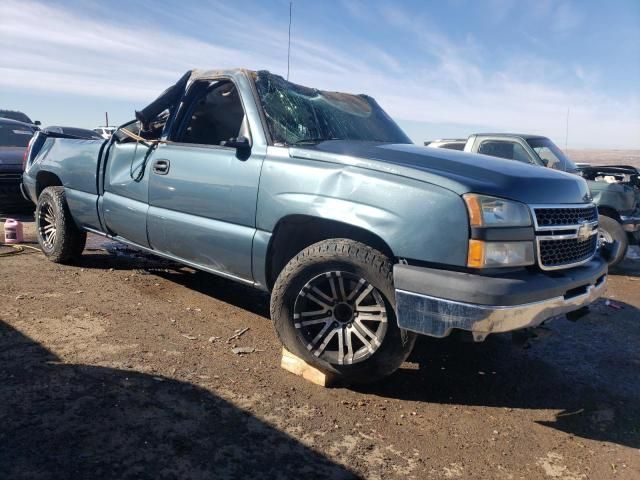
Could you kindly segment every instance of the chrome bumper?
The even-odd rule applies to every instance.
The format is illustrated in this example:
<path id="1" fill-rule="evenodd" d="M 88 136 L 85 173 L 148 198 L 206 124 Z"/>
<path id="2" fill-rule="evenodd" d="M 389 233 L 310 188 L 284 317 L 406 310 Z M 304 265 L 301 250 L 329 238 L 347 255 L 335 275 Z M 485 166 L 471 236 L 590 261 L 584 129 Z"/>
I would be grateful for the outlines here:
<path id="1" fill-rule="evenodd" d="M 401 328 L 435 337 L 444 337 L 450 334 L 452 329 L 460 329 L 472 332 L 475 341 L 483 341 L 488 334 L 507 332 L 537 326 L 550 318 L 568 313 L 589 305 L 605 292 L 608 275 L 604 274 L 592 284 L 586 286 L 579 292 L 568 292 L 564 295 L 530 303 L 508 306 L 483 305 L 459 302 L 396 289 L 396 299 L 398 313 L 398 323 Z"/>

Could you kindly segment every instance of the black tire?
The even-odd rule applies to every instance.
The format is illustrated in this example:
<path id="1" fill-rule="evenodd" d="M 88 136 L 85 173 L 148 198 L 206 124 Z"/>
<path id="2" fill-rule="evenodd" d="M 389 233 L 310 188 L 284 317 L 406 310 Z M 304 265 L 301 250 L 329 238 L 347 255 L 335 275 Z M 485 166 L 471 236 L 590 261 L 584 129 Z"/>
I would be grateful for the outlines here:
<path id="1" fill-rule="evenodd" d="M 271 315 L 278 337 L 286 349 L 322 371 L 332 374 L 342 384 L 374 382 L 392 373 L 406 360 L 414 346 L 416 334 L 398 328 L 395 313 L 395 300 L 391 262 L 384 254 L 364 244 L 347 239 L 330 239 L 311 245 L 293 258 L 280 273 L 273 288 L 271 299 Z M 314 327 L 300 327 L 305 322 L 295 323 L 294 316 L 305 319 L 305 314 L 295 313 L 298 303 L 309 296 L 302 293 L 316 281 L 334 282 L 331 278 L 339 282 L 340 288 L 332 288 L 334 296 L 331 310 L 318 316 L 320 323 L 325 315 L 331 326 L 325 339 L 336 331 L 340 360 L 329 361 L 324 357 L 333 353 L 324 353 L 319 356 L 312 354 L 312 342 L 305 338 L 305 331 Z M 361 340 L 362 326 L 372 316 L 387 319 L 378 323 L 379 327 L 385 323 L 382 335 L 376 339 L 366 336 L 369 346 Z M 343 318 L 338 322 L 338 304 L 345 304 L 348 288 L 353 299 L 352 319 Z M 358 344 L 362 344 L 358 351 L 366 352 L 355 360 L 353 351 Z M 375 305 L 361 305 L 370 294 Z M 378 309 L 380 313 L 362 314 L 360 309 L 369 311 Z M 348 355 L 344 358 L 345 344 L 349 345 Z M 316 344 L 323 343 L 321 337 Z M 376 350 L 371 351 L 372 343 Z M 373 326 L 367 332 L 373 332 Z M 366 291 L 371 292 L 363 297 Z M 378 328 L 377 334 L 383 330 Z"/>
<path id="2" fill-rule="evenodd" d="M 47 187 L 42 191 L 38 199 L 35 216 L 37 236 L 40 247 L 47 258 L 55 263 L 69 263 L 77 259 L 84 249 L 86 241 L 86 232 L 79 229 L 72 218 L 66 201 L 64 187 Z"/>
<path id="3" fill-rule="evenodd" d="M 598 219 L 599 225 L 599 234 L 602 241 L 618 241 L 620 244 L 620 248 L 617 255 L 608 262 L 608 266 L 612 267 L 620 263 L 625 258 L 629 244 L 627 233 L 623 229 L 619 222 L 614 219 L 600 214 Z"/>

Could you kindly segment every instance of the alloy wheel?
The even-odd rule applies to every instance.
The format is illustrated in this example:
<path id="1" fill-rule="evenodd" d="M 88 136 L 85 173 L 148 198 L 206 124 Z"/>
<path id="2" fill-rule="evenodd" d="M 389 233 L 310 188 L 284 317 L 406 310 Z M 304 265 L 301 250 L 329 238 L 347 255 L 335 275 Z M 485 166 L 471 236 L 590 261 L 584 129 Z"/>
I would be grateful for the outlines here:
<path id="1" fill-rule="evenodd" d="M 56 238 L 57 231 L 56 224 L 56 218 L 55 213 L 51 204 L 47 202 L 41 205 L 38 221 L 38 226 L 40 237 L 43 243 L 43 246 L 49 249 L 53 248 Z"/>
<path id="2" fill-rule="evenodd" d="M 305 346 L 313 355 L 334 365 L 346 365 L 361 362 L 372 356 L 382 344 L 386 333 L 388 316 L 387 305 L 381 293 L 365 279 L 348 272 L 338 271 L 330 271 L 319 275 L 310 280 L 299 292 L 294 305 L 294 325 Z"/>
<path id="3" fill-rule="evenodd" d="M 600 246 L 605 243 L 613 243 L 613 238 L 610 233 L 606 230 L 599 228 L 598 233 L 599 237 L 598 241 Z"/>

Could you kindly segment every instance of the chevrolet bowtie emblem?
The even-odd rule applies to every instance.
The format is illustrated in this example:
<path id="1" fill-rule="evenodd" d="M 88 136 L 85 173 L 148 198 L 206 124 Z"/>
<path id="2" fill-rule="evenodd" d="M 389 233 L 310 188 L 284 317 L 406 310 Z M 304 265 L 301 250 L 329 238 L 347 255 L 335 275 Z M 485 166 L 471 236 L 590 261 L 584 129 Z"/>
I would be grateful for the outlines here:
<path id="1" fill-rule="evenodd" d="M 583 242 L 589 239 L 591 235 L 592 231 L 592 229 L 591 225 L 583 221 L 579 227 L 576 233 L 579 241 Z"/>

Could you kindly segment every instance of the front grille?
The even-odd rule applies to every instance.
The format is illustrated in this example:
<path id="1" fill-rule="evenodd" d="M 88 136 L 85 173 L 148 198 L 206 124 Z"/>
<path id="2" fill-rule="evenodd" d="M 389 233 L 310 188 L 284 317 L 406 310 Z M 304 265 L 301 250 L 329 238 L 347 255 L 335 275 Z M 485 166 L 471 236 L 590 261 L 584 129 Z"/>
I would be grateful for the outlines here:
<path id="1" fill-rule="evenodd" d="M 557 208 L 535 208 L 535 213 L 538 227 L 568 226 L 572 226 L 587 222 L 595 222 L 598 218 L 597 207 L 590 205 L 583 207 L 565 208 L 567 207 Z"/>
<path id="2" fill-rule="evenodd" d="M 583 205 L 560 205 L 556 207 L 545 205 L 532 206 L 535 219 L 535 231 L 537 242 L 538 265 L 544 270 L 550 270 L 568 268 L 587 262 L 595 255 L 598 245 L 598 213 L 597 208 L 593 203 Z"/>
<path id="3" fill-rule="evenodd" d="M 539 254 L 542 267 L 559 267 L 579 263 L 588 260 L 594 255 L 597 246 L 598 236 L 593 234 L 589 239 L 582 241 L 576 238 L 559 240 L 539 240 Z"/>

